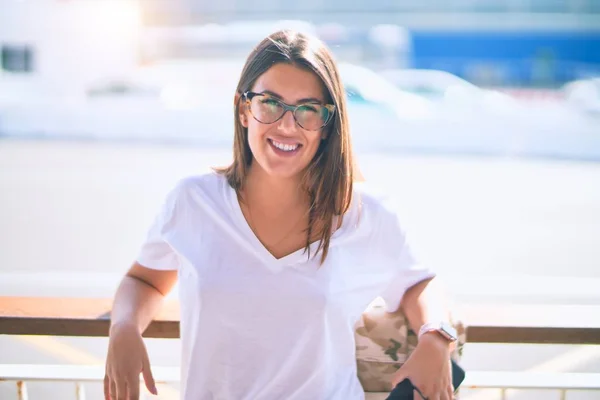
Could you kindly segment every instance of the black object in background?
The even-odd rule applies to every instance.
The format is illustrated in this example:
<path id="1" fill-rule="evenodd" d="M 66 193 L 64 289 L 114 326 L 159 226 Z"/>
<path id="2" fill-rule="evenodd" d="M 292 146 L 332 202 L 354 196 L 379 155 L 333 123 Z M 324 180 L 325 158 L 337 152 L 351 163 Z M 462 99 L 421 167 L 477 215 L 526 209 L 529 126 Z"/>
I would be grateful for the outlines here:
<path id="1" fill-rule="evenodd" d="M 409 379 L 405 379 L 396 386 L 390 393 L 386 400 L 413 400 L 413 394 L 414 388 Z M 463 381 L 465 377 L 465 373 L 464 369 L 457 364 L 454 360 L 451 360 L 452 374 L 452 384 L 455 391 Z"/>

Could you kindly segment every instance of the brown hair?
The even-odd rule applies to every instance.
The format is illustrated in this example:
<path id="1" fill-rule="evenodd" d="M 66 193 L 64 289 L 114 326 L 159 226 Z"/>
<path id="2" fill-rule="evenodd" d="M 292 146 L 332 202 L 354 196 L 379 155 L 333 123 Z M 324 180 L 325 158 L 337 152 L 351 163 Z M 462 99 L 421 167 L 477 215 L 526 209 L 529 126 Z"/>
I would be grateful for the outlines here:
<path id="1" fill-rule="evenodd" d="M 346 109 L 345 94 L 342 82 L 331 52 L 319 39 L 292 31 L 279 31 L 270 35 L 257 45 L 246 60 L 237 88 L 236 99 L 252 88 L 258 78 L 274 65 L 280 63 L 287 63 L 311 71 L 319 77 L 326 90 L 327 102 L 335 105 L 336 109 L 332 119 L 326 127 L 327 135 L 321 142 L 314 158 L 306 169 L 303 182 L 311 200 L 309 215 L 309 225 L 305 250 L 310 255 L 310 246 L 311 238 L 315 237 L 319 239 L 319 245 L 316 252 L 322 251 L 321 264 L 325 259 L 328 253 L 331 234 L 339 225 L 352 200 L 352 192 L 354 176 L 354 167 Z M 253 158 L 247 139 L 247 129 L 240 123 L 240 101 L 237 100 L 234 107 L 235 134 L 234 139 L 234 157 L 231 165 L 217 171 L 225 175 L 230 185 L 239 193 L 242 189 Z M 338 217 L 334 228 L 334 217 Z"/>

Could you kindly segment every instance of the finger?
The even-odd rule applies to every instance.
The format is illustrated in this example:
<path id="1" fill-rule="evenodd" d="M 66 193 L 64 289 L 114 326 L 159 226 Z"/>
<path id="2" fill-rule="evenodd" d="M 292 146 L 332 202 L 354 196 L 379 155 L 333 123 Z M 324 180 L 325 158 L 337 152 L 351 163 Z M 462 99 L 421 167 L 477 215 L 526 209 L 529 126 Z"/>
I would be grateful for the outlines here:
<path id="1" fill-rule="evenodd" d="M 107 400 L 111 400 L 110 391 L 110 379 L 109 379 L 107 374 L 105 374 L 103 382 L 103 387 L 104 399 Z"/>
<path id="2" fill-rule="evenodd" d="M 117 396 L 115 400 L 127 400 L 127 386 L 124 380 L 122 380 L 116 382 L 116 386 Z"/>
<path id="3" fill-rule="evenodd" d="M 139 381 L 139 377 L 138 379 L 132 378 L 134 379 L 129 380 L 127 384 L 127 389 L 128 393 L 127 400 L 139 400 L 139 386 L 140 388 Z"/>
<path id="4" fill-rule="evenodd" d="M 454 392 L 452 384 L 449 384 L 446 391 L 446 396 L 447 400 L 453 400 L 454 398 Z"/>
<path id="5" fill-rule="evenodd" d="M 143 377 L 146 387 L 153 395 L 158 395 L 157 390 L 154 378 L 153 377 L 149 360 L 147 353 L 146 353 L 143 359 L 142 364 L 142 373 Z"/>
<path id="6" fill-rule="evenodd" d="M 116 384 L 114 380 L 111 380 L 110 383 L 109 392 L 110 396 L 110 400 L 117 400 L 117 393 Z"/>

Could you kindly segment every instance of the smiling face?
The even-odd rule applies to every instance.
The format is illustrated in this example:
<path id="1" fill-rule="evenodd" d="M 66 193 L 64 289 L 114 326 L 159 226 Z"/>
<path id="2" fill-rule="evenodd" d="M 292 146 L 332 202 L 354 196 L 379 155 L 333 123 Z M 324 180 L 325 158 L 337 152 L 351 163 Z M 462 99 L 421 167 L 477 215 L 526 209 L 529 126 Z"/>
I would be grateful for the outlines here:
<path id="1" fill-rule="evenodd" d="M 315 217 L 310 226 L 311 231 L 319 240 L 319 247 L 314 255 L 321 254 L 321 263 L 327 258 L 331 234 L 334 229 L 334 219 L 344 215 L 350 207 L 356 174 L 346 109 L 345 92 L 333 55 L 324 43 L 316 37 L 289 30 L 280 30 L 264 38 L 250 53 L 242 70 L 234 97 L 234 132 L 233 163 L 217 171 L 225 176 L 230 186 L 240 195 L 252 175 L 262 174 L 261 178 L 294 179 L 311 197 L 311 210 Z M 315 103 L 305 101 L 311 98 L 329 106 L 324 108 L 315 107 Z M 323 128 L 314 130 L 310 128 L 319 125 L 319 118 L 328 122 Z M 312 107 L 316 110 L 317 119 L 309 112 Z M 255 104 L 256 100 L 246 101 L 250 97 L 264 101 Z M 298 124 L 294 119 L 290 109 L 295 112 Z"/>
<path id="2" fill-rule="evenodd" d="M 250 100 L 245 102 L 246 106 L 240 108 L 240 122 L 247 130 L 248 143 L 253 156 L 253 165 L 260 168 L 269 175 L 274 177 L 289 178 L 299 177 L 312 161 L 324 136 L 325 129 L 320 129 L 317 120 L 322 119 L 327 120 L 328 110 L 323 107 L 326 103 L 325 90 L 319 77 L 311 71 L 290 64 L 280 63 L 271 67 L 257 79 L 251 90 L 254 94 L 249 96 Z M 296 117 L 302 126 L 297 123 L 292 110 L 286 111 L 281 118 L 273 122 L 286 107 L 282 103 L 292 106 L 302 105 L 296 112 Z"/>

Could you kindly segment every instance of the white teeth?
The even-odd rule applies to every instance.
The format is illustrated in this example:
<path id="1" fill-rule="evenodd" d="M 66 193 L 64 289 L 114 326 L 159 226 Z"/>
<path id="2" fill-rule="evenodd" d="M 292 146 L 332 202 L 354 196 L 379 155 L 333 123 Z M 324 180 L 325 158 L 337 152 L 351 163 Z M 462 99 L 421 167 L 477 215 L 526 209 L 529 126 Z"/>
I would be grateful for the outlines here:
<path id="1" fill-rule="evenodd" d="M 279 149 L 285 151 L 292 151 L 297 149 L 299 145 L 298 144 L 292 145 L 280 143 L 273 140 L 271 140 L 272 144 Z"/>

